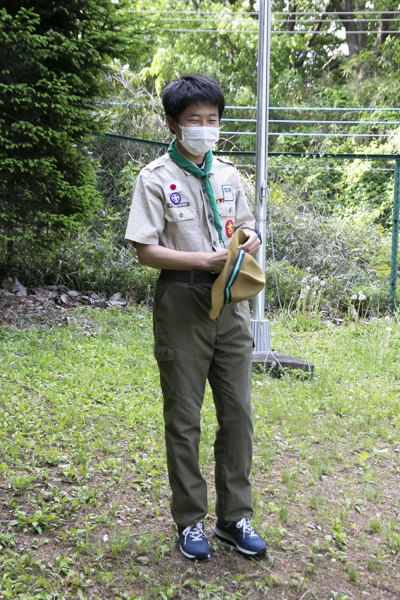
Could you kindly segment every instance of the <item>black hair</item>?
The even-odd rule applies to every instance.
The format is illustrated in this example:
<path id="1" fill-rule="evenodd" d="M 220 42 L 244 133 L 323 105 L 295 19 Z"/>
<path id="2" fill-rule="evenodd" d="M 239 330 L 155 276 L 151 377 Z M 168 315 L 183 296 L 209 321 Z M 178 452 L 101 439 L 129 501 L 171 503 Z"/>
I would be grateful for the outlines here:
<path id="1" fill-rule="evenodd" d="M 183 76 L 169 84 L 165 89 L 162 95 L 162 100 L 166 116 L 172 117 L 177 123 L 180 115 L 191 104 L 213 105 L 218 107 L 219 115 L 219 119 L 221 119 L 225 108 L 225 100 L 223 92 L 220 86 L 214 79 L 207 75 L 203 74 L 192 74 Z"/>

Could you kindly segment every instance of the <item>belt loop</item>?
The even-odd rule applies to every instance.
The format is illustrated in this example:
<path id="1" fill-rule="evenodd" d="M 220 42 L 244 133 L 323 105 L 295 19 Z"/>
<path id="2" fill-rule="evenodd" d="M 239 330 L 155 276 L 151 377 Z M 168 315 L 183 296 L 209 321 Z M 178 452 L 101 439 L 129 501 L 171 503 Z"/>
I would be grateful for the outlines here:
<path id="1" fill-rule="evenodd" d="M 194 270 L 193 272 L 192 270 L 190 273 L 189 288 L 192 289 L 194 284 L 195 274 Z"/>

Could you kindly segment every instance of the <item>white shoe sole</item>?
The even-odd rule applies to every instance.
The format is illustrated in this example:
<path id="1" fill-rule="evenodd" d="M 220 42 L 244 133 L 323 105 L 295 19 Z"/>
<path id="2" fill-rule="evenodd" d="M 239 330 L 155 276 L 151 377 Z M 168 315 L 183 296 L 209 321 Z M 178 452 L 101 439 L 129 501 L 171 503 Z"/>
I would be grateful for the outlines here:
<path id="1" fill-rule="evenodd" d="M 182 554 L 187 558 L 193 560 L 206 560 L 210 558 L 210 554 L 201 553 L 198 555 L 191 555 L 183 550 L 182 546 L 179 542 L 179 547 Z"/>
<path id="2" fill-rule="evenodd" d="M 250 551 L 240 546 L 236 539 L 230 534 L 221 530 L 215 525 L 211 527 L 213 531 L 217 537 L 224 541 L 226 541 L 234 545 L 238 551 L 246 555 L 251 556 L 260 556 L 266 554 L 266 549 L 261 551 Z"/>

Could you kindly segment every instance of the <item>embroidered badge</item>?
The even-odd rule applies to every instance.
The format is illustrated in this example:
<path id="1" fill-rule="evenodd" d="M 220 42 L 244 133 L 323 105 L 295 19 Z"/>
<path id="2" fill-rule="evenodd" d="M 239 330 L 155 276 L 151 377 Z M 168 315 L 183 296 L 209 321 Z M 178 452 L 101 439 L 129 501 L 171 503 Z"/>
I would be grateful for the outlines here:
<path id="1" fill-rule="evenodd" d="M 226 230 L 226 234 L 228 238 L 231 238 L 234 232 L 234 224 L 232 220 L 228 220 L 225 226 Z"/>
<path id="2" fill-rule="evenodd" d="M 173 193 L 182 191 L 182 187 L 179 181 L 171 181 L 163 184 L 164 189 L 167 194 L 171 194 Z"/>
<path id="3" fill-rule="evenodd" d="M 181 204 L 180 203 L 182 199 L 181 195 L 178 193 L 172 193 L 170 197 L 170 201 L 175 205 Z"/>
<path id="4" fill-rule="evenodd" d="M 233 189 L 231 185 L 222 185 L 222 190 L 223 196 L 225 201 L 234 201 L 234 198 Z"/>

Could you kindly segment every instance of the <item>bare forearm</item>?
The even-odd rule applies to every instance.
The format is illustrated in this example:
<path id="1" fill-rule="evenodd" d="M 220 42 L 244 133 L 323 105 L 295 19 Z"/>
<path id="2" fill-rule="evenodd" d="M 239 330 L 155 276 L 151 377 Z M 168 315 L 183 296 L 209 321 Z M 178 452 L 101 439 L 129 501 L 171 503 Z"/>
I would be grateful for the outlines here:
<path id="1" fill-rule="evenodd" d="M 157 245 L 149 244 L 149 245 L 137 243 L 136 246 L 140 263 L 153 268 L 172 270 L 206 270 L 220 272 L 226 260 L 227 251 L 223 251 L 211 253 L 183 252 Z"/>

